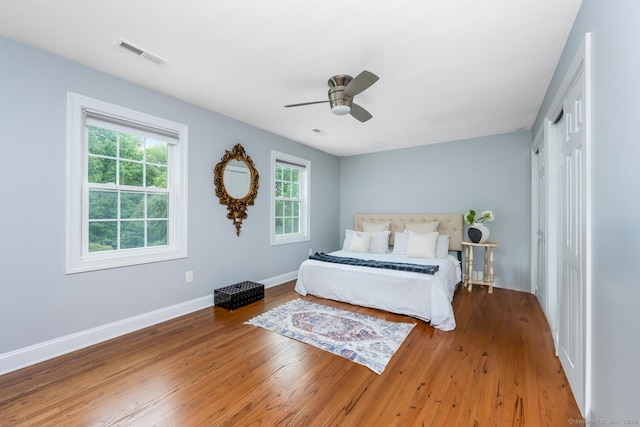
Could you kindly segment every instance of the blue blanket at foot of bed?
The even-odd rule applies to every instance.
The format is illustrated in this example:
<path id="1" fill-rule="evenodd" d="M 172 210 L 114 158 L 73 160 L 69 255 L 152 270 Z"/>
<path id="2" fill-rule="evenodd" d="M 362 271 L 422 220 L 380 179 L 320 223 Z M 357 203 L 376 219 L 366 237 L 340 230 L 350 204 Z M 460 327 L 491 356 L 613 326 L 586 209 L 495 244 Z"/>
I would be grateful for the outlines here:
<path id="1" fill-rule="evenodd" d="M 325 253 L 316 253 L 313 255 L 309 256 L 309 259 L 328 262 L 357 266 L 362 266 L 376 268 L 382 268 L 394 270 L 413 272 L 428 274 L 435 274 L 439 269 L 439 265 L 425 265 L 372 260 L 366 260 L 355 258 L 333 256 Z"/>

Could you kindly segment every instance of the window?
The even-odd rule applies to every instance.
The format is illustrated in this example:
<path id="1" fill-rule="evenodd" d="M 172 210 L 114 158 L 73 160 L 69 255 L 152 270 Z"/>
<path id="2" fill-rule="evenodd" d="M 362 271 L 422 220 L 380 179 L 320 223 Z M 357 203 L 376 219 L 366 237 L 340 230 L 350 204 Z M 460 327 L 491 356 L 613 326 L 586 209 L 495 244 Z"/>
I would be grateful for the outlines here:
<path id="1" fill-rule="evenodd" d="M 187 126 L 74 94 L 68 94 L 67 235 L 67 273 L 95 270 L 187 257 Z"/>
<path id="2" fill-rule="evenodd" d="M 309 216 L 310 210 L 309 205 L 310 161 L 273 151 L 271 164 L 272 176 L 271 182 L 272 186 L 271 195 L 272 193 L 271 245 L 297 242 L 309 240 Z"/>

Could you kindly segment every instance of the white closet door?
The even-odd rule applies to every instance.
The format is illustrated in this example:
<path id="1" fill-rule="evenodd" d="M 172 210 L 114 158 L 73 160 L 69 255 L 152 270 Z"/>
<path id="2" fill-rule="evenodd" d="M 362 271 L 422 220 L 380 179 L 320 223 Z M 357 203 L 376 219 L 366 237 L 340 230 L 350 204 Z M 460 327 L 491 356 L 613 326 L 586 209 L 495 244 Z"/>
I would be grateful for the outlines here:
<path id="1" fill-rule="evenodd" d="M 584 71 L 580 70 L 563 103 L 564 138 L 562 150 L 561 181 L 561 219 L 559 301 L 558 354 L 577 401 L 584 402 L 585 384 L 586 316 L 586 159 L 585 105 L 584 101 L 585 85 Z"/>

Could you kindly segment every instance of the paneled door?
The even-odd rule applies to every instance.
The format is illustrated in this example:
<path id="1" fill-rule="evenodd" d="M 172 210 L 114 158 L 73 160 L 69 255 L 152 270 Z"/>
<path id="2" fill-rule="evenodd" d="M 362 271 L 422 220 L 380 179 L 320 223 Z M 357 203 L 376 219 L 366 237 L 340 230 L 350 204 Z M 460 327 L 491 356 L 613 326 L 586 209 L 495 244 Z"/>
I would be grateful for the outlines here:
<path id="1" fill-rule="evenodd" d="M 580 68 L 563 102 L 563 124 L 562 158 L 560 174 L 561 186 L 560 197 L 560 222 L 559 306 L 558 354 L 579 406 L 585 399 L 586 312 L 586 151 L 585 108 L 585 82 L 584 69 Z"/>

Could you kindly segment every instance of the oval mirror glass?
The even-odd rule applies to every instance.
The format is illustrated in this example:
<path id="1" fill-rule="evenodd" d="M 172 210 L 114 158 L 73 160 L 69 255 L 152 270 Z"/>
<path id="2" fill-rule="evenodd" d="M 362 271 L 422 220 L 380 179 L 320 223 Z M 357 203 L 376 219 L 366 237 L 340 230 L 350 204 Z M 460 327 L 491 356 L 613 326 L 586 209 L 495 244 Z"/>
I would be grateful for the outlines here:
<path id="1" fill-rule="evenodd" d="M 242 199 L 247 196 L 251 187 L 251 182 L 252 176 L 247 164 L 242 161 L 236 159 L 228 161 L 224 169 L 224 176 L 223 181 L 225 190 L 230 197 L 237 199 Z"/>

